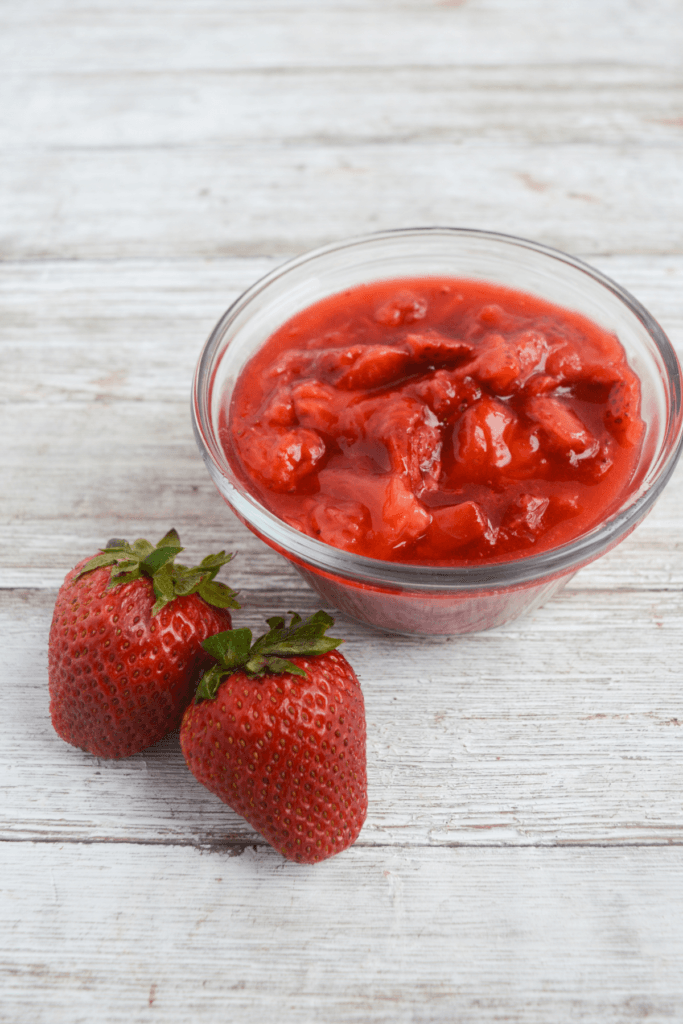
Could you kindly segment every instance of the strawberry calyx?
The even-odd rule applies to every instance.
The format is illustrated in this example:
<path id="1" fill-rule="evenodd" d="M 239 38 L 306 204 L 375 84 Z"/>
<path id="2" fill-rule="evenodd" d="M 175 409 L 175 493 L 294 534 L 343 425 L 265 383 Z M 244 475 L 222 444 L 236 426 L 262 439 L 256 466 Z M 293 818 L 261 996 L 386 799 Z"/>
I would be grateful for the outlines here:
<path id="1" fill-rule="evenodd" d="M 214 699 L 223 680 L 239 669 L 252 678 L 262 678 L 266 673 L 277 674 L 290 673 L 306 678 L 308 674 L 300 667 L 287 659 L 291 656 L 315 656 L 325 654 L 342 644 L 342 639 L 325 636 L 326 630 L 334 624 L 334 619 L 321 609 L 304 621 L 299 614 L 290 612 L 292 618 L 288 627 L 283 616 L 277 616 L 267 619 L 270 630 L 252 643 L 252 631 L 247 628 L 229 630 L 215 635 L 202 641 L 202 647 L 218 662 L 205 672 L 196 691 L 195 702 Z"/>
<path id="2" fill-rule="evenodd" d="M 198 566 L 190 567 L 175 563 L 176 556 L 183 550 L 177 531 L 172 529 L 155 545 L 140 537 L 131 544 L 119 538 L 111 539 L 100 553 L 89 560 L 81 569 L 75 578 L 102 567 L 111 567 L 110 578 L 107 590 L 146 576 L 151 579 L 156 598 L 152 611 L 153 616 L 177 597 L 196 593 L 212 606 L 220 608 L 239 608 L 235 591 L 214 579 L 220 568 L 231 560 L 233 556 L 223 551 L 206 556 Z"/>

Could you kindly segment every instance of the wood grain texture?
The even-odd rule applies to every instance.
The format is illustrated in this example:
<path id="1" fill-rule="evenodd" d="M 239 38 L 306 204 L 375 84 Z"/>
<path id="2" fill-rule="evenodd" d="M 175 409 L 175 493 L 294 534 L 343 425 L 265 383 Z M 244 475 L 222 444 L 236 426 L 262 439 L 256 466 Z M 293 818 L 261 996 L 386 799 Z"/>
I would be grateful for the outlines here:
<path id="1" fill-rule="evenodd" d="M 10 844 L 6 851 L 7 872 L 0 884 L 2 1021 L 35 1024 L 91 1024 L 94 1012 L 103 1024 L 179 1020 L 345 1024 L 449 1024 L 453 1021 L 541 1024 L 589 1021 L 604 1024 L 665 1024 L 678 1019 L 683 985 L 680 971 L 683 853 L 680 849 L 623 851 L 509 850 L 370 850 L 357 847 L 312 869 L 284 863 L 273 851 L 247 849 L 240 855 L 120 844 L 113 860 L 110 847 L 64 844 Z M 19 872 L 27 880 L 20 898 L 7 881 Z"/>
<path id="2" fill-rule="evenodd" d="M 366 144 L 354 147 L 283 146 L 274 141 L 271 145 L 149 150 L 11 151 L 0 156 L 0 190 L 17 198 L 6 212 L 0 241 L 7 259 L 46 257 L 91 258 L 171 256 L 179 252 L 196 256 L 282 254 L 309 249 L 342 237 L 388 228 L 440 224 L 489 229 L 529 237 L 558 248 L 589 253 L 679 253 L 683 248 L 683 192 L 680 187 L 681 147 L 663 146 L 537 145 L 497 147 L 478 144 L 466 148 L 440 143 L 422 149 L 406 143 Z"/>
<path id="3" fill-rule="evenodd" d="M 546 63 L 521 67 L 505 64 L 486 67 L 461 63 L 405 65 L 399 61 L 390 69 L 380 66 L 241 69 L 178 71 L 84 71 L 80 63 L 67 71 L 4 74 L 0 81 L 6 109 L 0 127 L 1 144 L 9 149 L 90 150 L 211 148 L 250 144 L 353 147 L 366 144 L 540 145 L 594 144 L 599 146 L 656 145 L 679 149 L 683 143 L 680 120 L 683 109 L 683 77 L 679 66 L 635 66 L 615 61 L 597 64 Z"/>
<path id="4" fill-rule="evenodd" d="M 1 131 L 0 188 L 16 200 L 7 207 L 0 244 L 7 258 L 290 254 L 350 233 L 421 223 L 451 223 L 502 230 L 588 253 L 680 251 L 683 82 L 680 75 L 680 0 L 661 0 L 654 11 L 633 2 L 596 15 L 586 0 L 547 14 L 543 3 L 391 4 L 323 4 L 312 11 L 306 4 L 212 4 L 163 6 L 164 32 L 144 30 L 161 12 L 159 7 L 35 4 L 13 12 L 0 85 L 7 113 Z"/>
<path id="5" fill-rule="evenodd" d="M 0 708 L 0 1021 L 7 1024 L 233 1024 L 632 1024 L 683 1020 L 681 744 L 683 740 L 680 671 L 683 640 L 683 474 L 679 469 L 652 515 L 618 548 L 577 575 L 562 594 L 528 618 L 495 632 L 439 642 L 390 637 L 338 616 L 346 653 L 361 675 L 367 703 L 370 809 L 359 843 L 339 857 L 310 869 L 284 862 L 233 812 L 196 783 L 185 767 L 175 735 L 126 762 L 102 762 L 62 742 L 52 730 L 48 709 L 46 640 L 57 588 L 69 566 L 113 536 L 158 538 L 175 524 L 192 559 L 225 547 L 239 555 L 221 575 L 242 592 L 240 623 L 258 629 L 266 616 L 284 609 L 315 610 L 318 600 L 292 568 L 238 523 L 213 488 L 192 441 L 189 384 L 202 341 L 231 300 L 284 257 L 349 234 L 418 223 L 452 223 L 522 234 L 583 255 L 642 300 L 683 355 L 682 0 L 573 0 L 198 0 L 27 0 L 5 6 L 0 44 L 0 635 L 2 642 Z"/>
<path id="6" fill-rule="evenodd" d="M 130 0 L 113 6 L 104 0 L 69 0 L 32 0 L 8 10 L 0 57 L 5 70 L 40 74 L 49 71 L 187 71 L 233 68 L 375 66 L 392 68 L 418 64 L 472 65 L 586 63 L 621 61 L 629 64 L 679 67 L 683 42 L 683 11 L 680 0 L 658 0 L 645 6 L 636 0 L 601 0 L 599 6 L 589 0 L 549 6 L 544 0 L 469 0 L 452 3 L 435 0 L 382 0 L 370 3 L 353 0 L 327 0 L 315 4 L 307 0 L 201 0 L 190 8 L 181 0 Z"/>

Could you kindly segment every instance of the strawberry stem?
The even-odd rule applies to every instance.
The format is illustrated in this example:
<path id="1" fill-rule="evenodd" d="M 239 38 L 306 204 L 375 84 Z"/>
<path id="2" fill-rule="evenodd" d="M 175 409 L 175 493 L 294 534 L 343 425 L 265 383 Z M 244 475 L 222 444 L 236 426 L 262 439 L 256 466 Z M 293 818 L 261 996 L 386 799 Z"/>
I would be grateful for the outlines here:
<path id="1" fill-rule="evenodd" d="M 100 553 L 89 560 L 78 573 L 77 578 L 98 568 L 110 567 L 110 589 L 140 578 L 145 575 L 151 579 L 156 597 L 152 612 L 153 616 L 177 597 L 197 593 L 210 605 L 220 608 L 240 608 L 235 598 L 237 593 L 215 578 L 220 568 L 231 560 L 233 556 L 222 551 L 205 557 L 198 566 L 190 567 L 175 563 L 176 556 L 183 550 L 177 531 L 172 528 L 155 546 L 141 537 L 131 544 L 119 538 L 111 539 Z"/>
<path id="2" fill-rule="evenodd" d="M 195 701 L 215 699 L 221 682 L 239 669 L 254 678 L 262 678 L 266 673 L 277 674 L 290 673 L 306 678 L 306 672 L 287 658 L 293 656 L 318 656 L 333 650 L 342 643 L 342 639 L 325 636 L 326 630 L 334 624 L 334 619 L 321 609 L 304 621 L 296 612 L 287 627 L 284 617 L 278 616 L 267 619 L 270 630 L 252 643 L 252 634 L 250 629 L 234 629 L 217 634 L 202 641 L 202 646 L 218 662 L 203 675 L 196 692 Z"/>

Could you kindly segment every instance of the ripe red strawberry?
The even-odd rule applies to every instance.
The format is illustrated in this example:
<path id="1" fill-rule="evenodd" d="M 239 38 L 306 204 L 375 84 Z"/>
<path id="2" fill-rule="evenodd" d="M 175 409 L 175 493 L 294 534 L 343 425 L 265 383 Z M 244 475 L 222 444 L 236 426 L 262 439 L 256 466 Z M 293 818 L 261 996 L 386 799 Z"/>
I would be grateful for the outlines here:
<path id="1" fill-rule="evenodd" d="M 333 620 L 321 610 L 305 621 L 294 614 L 288 628 L 281 616 L 268 619 L 270 631 L 253 643 L 250 629 L 229 630 L 202 642 L 218 663 L 204 674 L 194 703 L 187 708 L 181 727 L 180 742 L 188 767 L 202 784 L 239 813 L 286 857 L 306 864 L 320 861 L 347 848 L 357 838 L 367 813 L 366 764 L 366 729 L 363 697 L 356 675 L 347 660 L 334 649 L 343 641 L 323 636 Z"/>
<path id="2" fill-rule="evenodd" d="M 176 530 L 172 530 L 154 547 L 142 538 L 131 544 L 113 539 L 101 553 L 80 563 L 68 574 L 58 594 L 49 639 L 49 668 L 50 710 L 54 728 L 63 739 L 100 757 L 117 758 L 133 755 L 158 741 L 179 725 L 184 710 L 191 701 L 201 672 L 211 661 L 200 642 L 217 630 L 232 626 L 228 608 L 238 608 L 233 591 L 214 579 L 219 569 L 233 557 L 222 552 L 207 557 L 195 569 L 175 564 L 175 558 L 182 549 Z"/>

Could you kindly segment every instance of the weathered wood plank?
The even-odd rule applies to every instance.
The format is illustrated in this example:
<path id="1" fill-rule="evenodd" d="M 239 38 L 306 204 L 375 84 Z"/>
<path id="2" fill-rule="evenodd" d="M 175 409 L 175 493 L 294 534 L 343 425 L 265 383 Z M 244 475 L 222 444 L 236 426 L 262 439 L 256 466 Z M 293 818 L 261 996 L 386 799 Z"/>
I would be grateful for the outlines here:
<path id="1" fill-rule="evenodd" d="M 454 224 L 530 236 L 557 247 L 587 253 L 679 253 L 683 248 L 683 191 L 680 187 L 680 146 L 576 145 L 499 146 L 486 144 L 413 146 L 408 143 L 349 147 L 283 146 L 256 146 L 52 151 L 32 150 L 5 152 L 0 159 L 0 192 L 13 198 L 5 212 L 0 249 L 4 259 L 55 256 L 70 258 L 195 255 L 200 256 L 284 254 L 371 230 L 423 224 Z"/>
<path id="2" fill-rule="evenodd" d="M 338 615 L 336 626 L 364 687 L 368 724 L 369 816 L 358 843 L 362 846 L 416 847 L 461 844 L 683 843 L 680 797 L 680 765 L 683 736 L 679 667 L 683 656 L 683 595 L 604 592 L 592 599 L 568 590 L 528 619 L 491 633 L 436 642 L 382 635 Z M 111 842 L 127 840 L 224 848 L 257 840 L 245 822 L 197 783 L 187 771 L 175 736 L 144 753 L 117 763 L 97 759 L 62 742 L 52 730 L 48 710 L 46 643 L 55 592 L 15 592 L 0 594 L 3 659 L 9 685 L 0 694 L 3 793 L 1 838 Z M 313 593 L 246 578 L 239 623 L 260 631 L 266 616 L 293 604 L 306 614 L 319 606 Z"/>
<path id="3" fill-rule="evenodd" d="M 682 146 L 683 79 L 680 68 L 649 64 L 641 66 L 612 63 L 473 66 L 454 62 L 446 66 L 347 67 L 323 66 L 305 68 L 204 71 L 83 71 L 80 65 L 61 73 L 22 73 L 0 76 L 4 113 L 0 129 L 2 148 L 48 149 L 180 148 L 268 144 L 352 147 L 368 143 L 428 145 L 436 143 L 506 145 L 573 144 Z"/>
<path id="4" fill-rule="evenodd" d="M 273 852 L 245 850 L 241 856 L 123 845 L 116 847 L 15 844 L 5 848 L 0 897 L 4 926 L 1 937 L 2 1021 L 37 1024 L 121 1024 L 169 1021 L 305 1024 L 434 1024 L 451 1021 L 568 1024 L 578 1021 L 618 1024 L 639 1020 L 662 1024 L 679 1019 L 683 1008 L 681 913 L 683 862 L 682 850 L 425 850 L 421 852 L 355 848 L 312 869 L 284 863 Z"/>
<path id="5" fill-rule="evenodd" d="M 318 4 L 293 0 L 231 0 L 202 0 L 189 8 L 180 0 L 140 4 L 134 0 L 112 5 L 103 0 L 70 0 L 68 6 L 56 0 L 31 0 L 7 9 L 5 32 L 0 40 L 0 63 L 5 69 L 42 74 L 46 71 L 152 71 L 172 69 L 190 71 L 236 68 L 380 66 L 391 67 L 419 64 L 585 63 L 598 61 L 678 66 L 683 45 L 683 11 L 679 0 L 655 0 L 645 7 L 633 0 L 627 3 L 604 0 L 598 8 L 588 0 L 554 6 L 550 17 L 544 0 L 455 0 L 420 0 L 371 3 L 331 0 Z"/>

